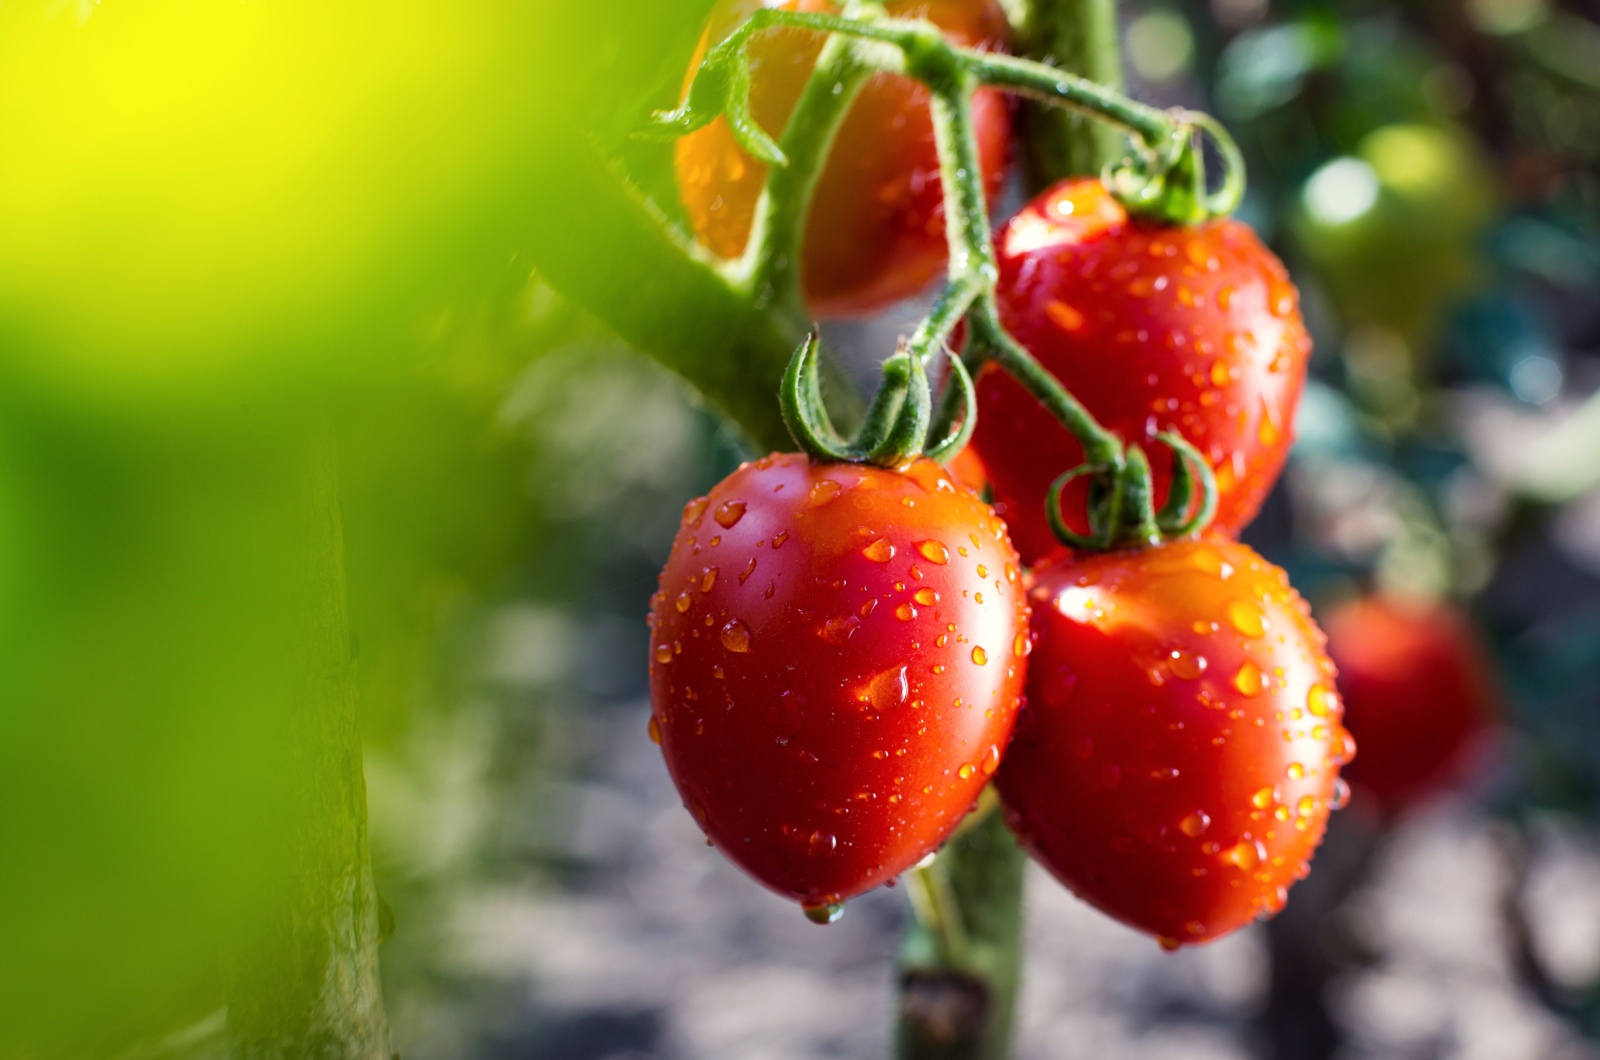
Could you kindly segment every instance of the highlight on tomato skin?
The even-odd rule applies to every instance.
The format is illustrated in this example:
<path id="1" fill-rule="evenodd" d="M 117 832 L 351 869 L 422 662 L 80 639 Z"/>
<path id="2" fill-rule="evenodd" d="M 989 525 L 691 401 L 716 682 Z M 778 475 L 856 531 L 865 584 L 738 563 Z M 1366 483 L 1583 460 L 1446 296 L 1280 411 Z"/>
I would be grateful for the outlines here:
<path id="1" fill-rule="evenodd" d="M 839 903 L 896 877 L 938 847 L 965 815 L 997 769 L 1014 723 L 1025 673 L 1027 606 L 1017 557 L 993 511 L 931 461 L 921 458 L 902 470 L 811 462 L 797 454 L 776 454 L 743 466 L 687 508 L 651 607 L 651 737 L 658 742 L 685 805 L 713 844 L 751 876 L 824 920 Z"/>
<path id="2" fill-rule="evenodd" d="M 1144 445 L 1153 465 L 1157 504 L 1166 499 L 1173 455 L 1152 436 L 1172 429 L 1197 447 L 1213 467 L 1220 497 L 1212 530 L 1234 535 L 1254 517 L 1287 458 L 1310 350 L 1296 290 L 1282 264 L 1243 222 L 1223 218 L 1190 227 L 1165 227 L 1132 218 L 1097 179 L 1061 181 L 1034 199 L 997 233 L 1000 277 L 997 295 L 1004 326 L 1105 425 L 1127 441 Z M 978 377 L 979 417 L 972 444 L 988 472 L 997 504 L 1025 561 L 1032 563 L 1057 547 L 1042 509 L 1051 482 L 1082 461 L 1082 447 L 1017 382 L 992 366 Z M 1062 505 L 1069 524 L 1082 531 L 1087 478 L 1068 485 Z"/>
<path id="3" fill-rule="evenodd" d="M 1080 898 L 1171 948 L 1215 939 L 1283 907 L 1289 886 L 1306 875 L 1331 811 L 1349 798 L 1338 770 L 1354 754 L 1321 633 L 1282 572 L 1246 546 L 1221 537 L 1069 560 L 1035 572 L 1030 589 L 1034 649 L 1030 658 L 1026 705 L 996 781 L 1010 824 L 1025 849 Z"/>
<path id="4" fill-rule="evenodd" d="M 808 307 L 819 318 L 863 316 L 918 293 L 942 273 L 948 256 L 939 165 L 925 87 L 901 76 L 877 73 L 861 90 L 834 141 L 813 196 L 803 238 L 801 280 Z M 681 197 L 697 236 L 714 254 L 734 258 L 745 248 L 767 167 L 742 152 L 724 119 L 678 140 L 676 167 Z M 776 28 L 752 40 L 748 47 L 752 70 L 751 113 L 775 137 L 784 127 L 821 51 L 821 34 Z M 896 0 L 885 5 L 893 17 L 930 19 L 963 46 L 1004 50 L 1010 30 L 997 0 Z M 972 98 L 973 115 L 987 197 L 993 205 L 1005 180 L 1010 156 L 1010 103 L 1002 92 L 982 89 Z M 721 0 L 712 12 L 696 63 L 710 39 L 718 39 L 760 6 L 835 13 L 840 6 L 827 0 Z"/>
<path id="5" fill-rule="evenodd" d="M 1343 602 L 1327 612 L 1328 651 L 1340 670 L 1339 684 L 1346 706 L 1346 723 L 1363 750 L 1345 773 L 1361 808 L 1387 817 L 1400 813 L 1461 777 L 1465 765 L 1488 743 L 1499 702 L 1484 648 L 1463 614 L 1447 605 L 1372 595 Z"/>

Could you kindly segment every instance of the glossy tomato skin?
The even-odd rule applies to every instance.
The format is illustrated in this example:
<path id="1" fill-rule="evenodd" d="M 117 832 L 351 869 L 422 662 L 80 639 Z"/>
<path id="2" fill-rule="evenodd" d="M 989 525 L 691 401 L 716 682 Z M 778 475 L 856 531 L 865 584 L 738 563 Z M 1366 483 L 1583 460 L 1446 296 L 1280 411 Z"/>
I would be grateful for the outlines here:
<path id="1" fill-rule="evenodd" d="M 1447 606 L 1372 596 L 1342 603 L 1327 613 L 1328 651 L 1340 669 L 1339 686 L 1346 705 L 1346 724 L 1363 749 L 1360 758 L 1345 771 L 1359 807 L 1385 815 L 1396 814 L 1448 782 L 1486 737 L 1497 707 L 1494 685 L 1484 661 L 1485 652 L 1462 615 Z"/>
<path id="2" fill-rule="evenodd" d="M 1159 430 L 1175 430 L 1199 449 L 1214 468 L 1220 495 L 1213 530 L 1233 535 L 1253 518 L 1286 459 L 1310 350 L 1294 287 L 1280 261 L 1240 222 L 1225 218 L 1190 227 L 1166 227 L 1135 221 L 1097 180 L 1069 180 L 1047 189 L 1009 222 L 999 234 L 999 303 L 1005 327 L 1103 423 L 1127 441 L 1143 443 Z M 1013 379 L 991 366 L 978 379 L 979 419 L 972 443 L 993 485 L 995 500 L 1025 561 L 1032 562 L 1057 547 L 1044 516 L 1044 498 L 1054 478 L 1082 461 L 1082 448 Z M 1172 458 L 1164 444 L 1145 445 L 1154 466 L 1157 501 L 1166 499 Z M 1063 505 L 1069 521 L 1081 530 L 1086 478 L 1067 489 Z"/>
<path id="3" fill-rule="evenodd" d="M 687 508 L 651 610 L 651 727 L 686 806 L 715 845 L 759 882 L 810 907 L 837 903 L 891 879 L 934 850 L 957 824 L 995 771 L 1013 726 L 1025 671 L 1026 603 L 1016 559 L 1002 523 L 984 503 L 925 458 L 900 471 L 813 462 L 785 453 L 745 465 Z"/>
<path id="4" fill-rule="evenodd" d="M 1345 797 L 1338 766 L 1352 754 L 1321 633 L 1282 572 L 1244 545 L 1219 537 L 1135 552 L 1102 554 L 1041 569 L 1030 588 L 1034 641 L 1027 686 L 1027 703 L 996 781 L 1011 825 L 1026 849 L 1076 894 L 1113 917 L 1158 937 L 1167 948 L 1214 939 L 1281 907 L 1288 887 L 1305 873 L 1333 805 Z"/>
<path id="5" fill-rule="evenodd" d="M 926 88 L 899 75 L 877 74 L 863 87 L 839 131 L 814 194 L 803 239 L 801 281 L 809 308 L 820 317 L 865 315 L 917 293 L 943 271 L 947 250 L 939 168 Z M 739 148 L 722 118 L 677 142 L 676 165 L 682 199 L 697 235 L 706 246 L 722 257 L 737 257 L 744 249 L 767 168 Z M 753 117 L 775 137 L 782 131 L 822 47 L 822 36 L 797 30 L 772 30 L 749 43 L 753 79 L 750 100 Z M 997 0 L 897 0 L 886 5 L 891 15 L 934 21 L 956 42 L 969 47 L 1002 48 L 1010 31 Z M 1003 93 L 983 89 L 973 99 L 973 114 L 986 190 L 992 204 L 1004 180 L 1010 152 L 1009 107 Z M 763 6 L 836 13 L 839 5 L 822 0 L 720 0 L 708 24 L 706 39 L 719 39 L 747 15 Z"/>

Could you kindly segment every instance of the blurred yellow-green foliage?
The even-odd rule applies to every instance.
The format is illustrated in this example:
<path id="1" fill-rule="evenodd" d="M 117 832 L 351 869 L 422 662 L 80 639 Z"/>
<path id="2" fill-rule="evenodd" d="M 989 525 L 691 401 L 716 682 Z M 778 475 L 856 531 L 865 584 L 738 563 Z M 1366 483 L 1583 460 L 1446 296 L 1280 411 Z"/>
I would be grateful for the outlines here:
<path id="1" fill-rule="evenodd" d="M 432 657 L 438 617 L 465 587 L 493 584 L 524 549 L 565 550 L 560 525 L 534 516 L 530 435 L 496 414 L 513 381 L 565 323 L 529 305 L 529 233 L 594 269 L 621 248 L 585 242 L 595 208 L 554 190 L 579 127 L 596 143 L 617 142 L 658 89 L 676 80 L 705 3 L 624 0 L 601 7 L 515 0 L 392 0 L 354 3 L 49 0 L 0 4 L 0 658 L 0 1056 L 102 1055 L 206 1015 L 222 1002 L 230 946 L 259 929 L 257 913 L 283 875 L 296 825 L 275 819 L 278 772 L 295 753 L 280 722 L 300 688 L 295 667 L 306 650 L 307 553 L 322 548 L 306 514 L 320 452 L 337 446 L 352 625 L 368 739 L 379 747 L 403 730 Z"/>

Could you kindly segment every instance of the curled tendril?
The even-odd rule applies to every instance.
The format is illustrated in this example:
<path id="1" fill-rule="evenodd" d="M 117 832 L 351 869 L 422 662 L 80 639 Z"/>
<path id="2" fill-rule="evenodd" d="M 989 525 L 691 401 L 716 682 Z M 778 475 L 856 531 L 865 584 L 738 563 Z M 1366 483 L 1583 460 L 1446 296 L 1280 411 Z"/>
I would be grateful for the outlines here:
<path id="1" fill-rule="evenodd" d="M 749 59 L 745 47 L 747 34 L 737 32 L 710 50 L 695 74 L 683 103 L 677 109 L 656 112 L 634 135 L 651 140 L 672 140 L 708 125 L 719 115 L 724 116 L 734 137 L 742 149 L 758 161 L 771 165 L 786 165 L 788 160 L 778 145 L 751 115 L 749 104 L 751 80 Z"/>
<path id="2" fill-rule="evenodd" d="M 977 421 L 977 399 L 972 377 L 961 358 L 951 351 L 947 351 L 950 361 L 950 369 L 947 385 L 954 388 L 962 403 L 962 410 L 958 421 L 947 436 L 930 447 L 926 455 L 937 462 L 943 463 L 961 451 L 970 439 Z"/>
<path id="3" fill-rule="evenodd" d="M 1171 123 L 1165 135 L 1152 142 L 1135 140 L 1135 152 L 1124 160 L 1107 166 L 1102 179 L 1131 212 L 1173 224 L 1191 224 L 1232 213 L 1242 199 L 1245 183 L 1243 158 L 1234 139 L 1218 121 L 1203 112 L 1177 109 L 1170 112 Z M 1201 136 L 1202 132 L 1215 143 L 1223 170 L 1216 190 L 1209 189 Z"/>
<path id="4" fill-rule="evenodd" d="M 932 393 L 923 360 L 913 352 L 902 350 L 884 362 L 882 380 L 859 433 L 849 441 L 840 436 L 828 415 L 820 392 L 820 339 L 814 328 L 791 358 L 780 386 L 779 398 L 783 419 L 799 449 L 819 462 L 850 462 L 897 468 L 922 455 L 932 413 Z M 970 379 L 962 369 L 956 369 L 960 374 L 953 377 L 966 402 L 968 422 L 974 418 L 975 399 Z M 963 425 L 941 444 L 939 452 L 960 447 L 970 429 Z"/>
<path id="5" fill-rule="evenodd" d="M 1121 507 L 1122 481 L 1117 468 L 1084 463 L 1064 472 L 1052 482 L 1045 499 L 1046 517 L 1053 534 L 1063 543 L 1076 548 L 1099 550 L 1110 548 L 1117 538 Z M 1062 494 L 1071 481 L 1086 475 L 1095 476 L 1094 482 L 1105 487 L 1106 495 L 1099 504 L 1091 503 L 1090 521 L 1091 534 L 1080 534 L 1068 527 L 1061 513 Z"/>
<path id="6" fill-rule="evenodd" d="M 1165 536 L 1182 537 L 1194 533 L 1209 524 L 1216 510 L 1218 494 L 1214 475 L 1210 466 L 1198 449 L 1176 432 L 1159 432 L 1156 437 L 1173 451 L 1175 457 L 1172 482 L 1167 501 L 1156 517 L 1157 526 Z M 1193 512 L 1189 512 L 1193 499 L 1193 488 L 1197 482 L 1200 488 L 1200 502 Z"/>
<path id="7" fill-rule="evenodd" d="M 789 432 L 800 449 L 813 459 L 825 462 L 842 462 L 854 459 L 859 454 L 846 444 L 833 425 L 821 398 L 819 375 L 820 334 L 813 328 L 790 360 L 782 380 L 779 393 L 781 413 Z"/>

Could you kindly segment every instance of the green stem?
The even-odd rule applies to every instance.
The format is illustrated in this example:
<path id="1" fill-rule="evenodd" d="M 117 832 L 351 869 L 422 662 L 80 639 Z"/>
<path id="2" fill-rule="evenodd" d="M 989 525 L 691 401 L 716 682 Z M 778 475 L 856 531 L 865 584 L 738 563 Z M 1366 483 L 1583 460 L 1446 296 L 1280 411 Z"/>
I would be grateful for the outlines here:
<path id="1" fill-rule="evenodd" d="M 907 876 L 907 892 L 918 923 L 926 930 L 933 941 L 938 962 L 942 965 L 954 967 L 962 963 L 966 953 L 966 936 L 960 911 L 956 904 L 944 867 L 936 861 L 918 866 Z"/>
<path id="2" fill-rule="evenodd" d="M 1106 88 L 1120 90 L 1124 82 L 1117 36 L 1117 6 L 1114 0 L 1012 0 L 1012 19 L 1017 31 L 1018 54 L 1053 64 Z M 1032 102 L 1023 109 L 1022 137 L 1029 189 L 1036 192 L 1063 177 L 1098 173 L 1125 153 L 1118 134 L 1081 114 L 1067 113 L 1047 105 Z"/>
<path id="3" fill-rule="evenodd" d="M 796 103 L 779 144 L 789 163 L 769 168 L 765 185 L 757 203 L 749 240 L 744 254 L 732 271 L 738 285 L 760 306 L 779 304 L 801 312 L 800 263 L 805 221 L 811 198 L 829 155 L 830 146 L 856 95 L 873 70 L 857 59 L 855 42 L 838 34 L 825 43 L 814 72 Z"/>

